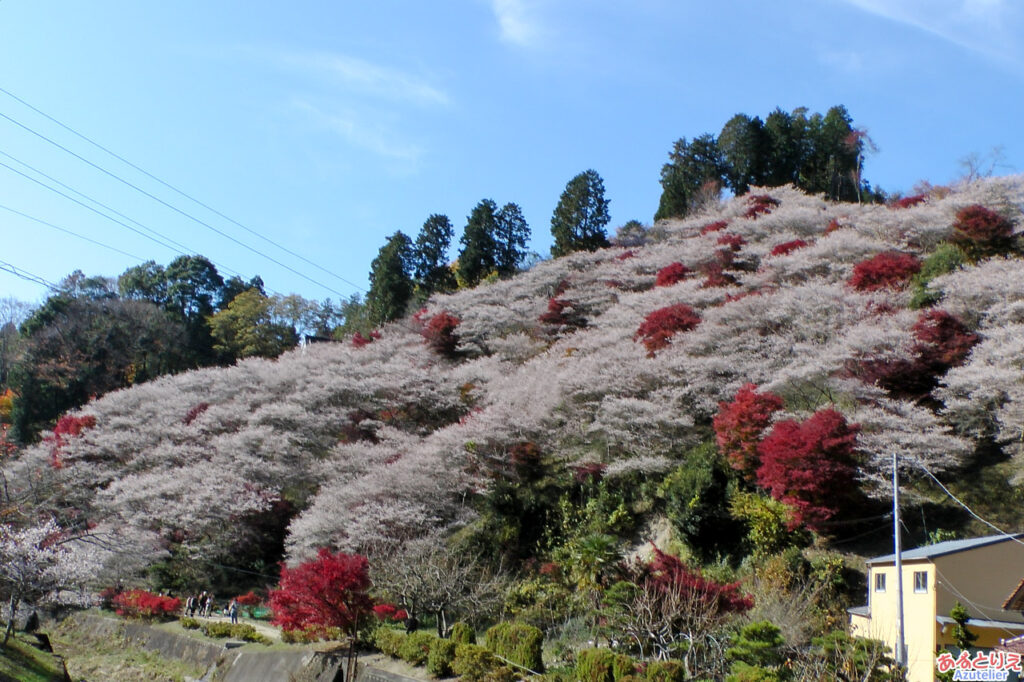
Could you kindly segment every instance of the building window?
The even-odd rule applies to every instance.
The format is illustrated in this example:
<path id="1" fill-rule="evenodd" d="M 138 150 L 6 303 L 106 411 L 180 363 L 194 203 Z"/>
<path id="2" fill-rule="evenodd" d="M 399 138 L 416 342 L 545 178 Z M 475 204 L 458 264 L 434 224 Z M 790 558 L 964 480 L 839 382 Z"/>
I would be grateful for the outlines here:
<path id="1" fill-rule="evenodd" d="M 926 593 L 928 590 L 928 573 L 925 571 L 916 571 L 914 574 L 914 593 Z"/>
<path id="2" fill-rule="evenodd" d="M 877 592 L 886 592 L 886 575 L 883 573 L 875 573 L 874 578 L 874 590 Z"/>

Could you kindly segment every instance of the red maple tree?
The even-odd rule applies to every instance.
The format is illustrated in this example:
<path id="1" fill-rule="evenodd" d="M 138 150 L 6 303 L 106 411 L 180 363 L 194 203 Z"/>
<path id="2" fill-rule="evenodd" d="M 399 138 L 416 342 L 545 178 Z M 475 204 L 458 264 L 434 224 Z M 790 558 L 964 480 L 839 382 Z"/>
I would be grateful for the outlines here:
<path id="1" fill-rule="evenodd" d="M 876 254 L 873 258 L 857 263 L 849 280 L 850 286 L 859 291 L 874 291 L 886 288 L 900 288 L 913 275 L 921 270 L 921 262 L 911 254 L 894 251 L 887 251 Z"/>
<path id="2" fill-rule="evenodd" d="M 362 555 L 339 553 L 335 554 L 326 548 L 321 548 L 316 559 L 301 564 L 293 568 L 282 565 L 279 587 L 270 592 L 268 601 L 274 614 L 273 623 L 288 631 L 315 629 L 338 628 L 350 632 L 356 628 L 361 618 L 371 611 L 372 605 L 368 592 L 371 585 L 368 560 Z"/>
<path id="3" fill-rule="evenodd" d="M 952 241 L 976 258 L 994 255 L 1008 251 L 1012 243 L 1013 223 L 1002 215 L 981 205 L 970 205 L 962 209 L 957 213 L 953 228 Z"/>
<path id="4" fill-rule="evenodd" d="M 812 530 L 821 531 L 824 523 L 852 505 L 859 497 L 856 475 L 857 456 L 855 450 L 859 425 L 848 423 L 842 414 L 830 407 L 818 411 L 805 421 L 788 420 L 777 423 L 758 448 L 761 463 L 757 473 L 758 484 L 776 499 L 795 508 L 794 523 L 802 523 Z"/>
<path id="5" fill-rule="evenodd" d="M 455 332 L 460 322 L 459 318 L 447 312 L 441 312 L 431 317 L 424 326 L 421 333 L 427 345 L 435 352 L 446 357 L 455 357 L 459 337 Z"/>
<path id="6" fill-rule="evenodd" d="M 744 478 L 751 483 L 755 483 L 760 462 L 757 449 L 764 431 L 771 423 L 772 415 L 783 407 L 783 399 L 770 392 L 758 393 L 756 384 L 749 383 L 742 386 L 731 402 L 719 402 L 719 413 L 713 418 L 713 425 L 719 450 L 727 459 L 731 467 L 741 472 Z"/>
<path id="7" fill-rule="evenodd" d="M 671 338 L 677 333 L 691 330 L 701 323 L 699 315 L 690 306 L 683 304 L 676 304 L 650 312 L 640 326 L 634 336 L 634 341 L 641 339 L 648 351 L 648 356 L 653 357 L 656 351 L 669 345 Z"/>
<path id="8" fill-rule="evenodd" d="M 679 262 L 674 262 L 660 269 L 657 273 L 655 283 L 655 287 L 669 286 L 673 285 L 686 278 L 686 276 L 692 272 L 692 270 Z"/>
<path id="9" fill-rule="evenodd" d="M 808 242 L 801 239 L 797 239 L 778 244 L 772 248 L 770 255 L 773 256 L 787 255 L 798 249 L 808 246 Z"/>

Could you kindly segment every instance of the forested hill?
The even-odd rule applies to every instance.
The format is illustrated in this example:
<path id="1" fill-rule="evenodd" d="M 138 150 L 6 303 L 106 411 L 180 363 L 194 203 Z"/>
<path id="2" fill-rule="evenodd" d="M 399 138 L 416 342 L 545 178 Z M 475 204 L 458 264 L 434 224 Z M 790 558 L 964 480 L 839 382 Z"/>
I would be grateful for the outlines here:
<path id="1" fill-rule="evenodd" d="M 381 329 L 379 337 L 298 348 L 274 360 L 248 359 L 232 367 L 190 371 L 108 394 L 62 421 L 61 432 L 26 450 L 9 474 L 12 487 L 66 519 L 107 538 L 109 570 L 121 575 L 159 560 L 270 567 L 280 556 L 282 538 L 290 560 L 309 557 L 321 546 L 351 550 L 458 528 L 463 546 L 520 559 L 547 555 L 580 533 L 600 532 L 624 550 L 650 518 L 667 515 L 695 555 L 728 555 L 745 536 L 742 513 L 727 510 L 737 493 L 779 498 L 795 509 L 795 522 L 829 536 L 843 519 L 859 517 L 897 453 L 910 479 L 972 465 L 980 450 L 997 459 L 1015 456 L 1024 430 L 1024 264 L 1014 231 L 1022 228 L 1024 176 L 984 181 L 891 206 L 833 203 L 789 188 L 757 189 L 686 220 L 662 221 L 624 246 L 572 254 L 539 264 L 517 277 L 430 299 L 425 310 Z"/>

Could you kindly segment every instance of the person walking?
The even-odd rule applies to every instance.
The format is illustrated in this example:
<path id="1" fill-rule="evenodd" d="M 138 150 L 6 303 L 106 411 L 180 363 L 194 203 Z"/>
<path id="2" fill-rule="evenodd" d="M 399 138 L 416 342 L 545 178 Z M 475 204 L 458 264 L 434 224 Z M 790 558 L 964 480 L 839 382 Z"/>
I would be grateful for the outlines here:
<path id="1" fill-rule="evenodd" d="M 236 599 L 232 599 L 230 603 L 228 608 L 230 619 L 232 624 L 237 624 L 238 620 L 238 613 L 239 607 L 238 603 Z"/>

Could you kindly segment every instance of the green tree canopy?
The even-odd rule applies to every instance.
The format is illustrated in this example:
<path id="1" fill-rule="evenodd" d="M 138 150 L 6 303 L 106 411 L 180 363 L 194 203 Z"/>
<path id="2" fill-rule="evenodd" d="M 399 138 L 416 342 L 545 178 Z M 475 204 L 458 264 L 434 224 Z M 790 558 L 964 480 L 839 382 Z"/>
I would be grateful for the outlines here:
<path id="1" fill-rule="evenodd" d="M 413 282 L 411 276 L 411 269 L 413 246 L 408 236 L 399 231 L 391 236 L 371 264 L 371 270 L 369 275 L 370 287 L 366 301 L 368 316 L 373 325 L 377 326 L 399 318 L 405 313 L 413 293 Z"/>
<path id="2" fill-rule="evenodd" d="M 707 182 L 721 182 L 725 169 L 725 164 L 715 138 L 709 134 L 704 134 L 689 142 L 684 138 L 678 139 L 669 155 L 670 161 L 662 167 L 661 181 L 663 190 L 655 220 L 686 215 L 694 206 L 698 194 Z"/>
<path id="3" fill-rule="evenodd" d="M 575 251 L 586 250 L 592 251 L 609 246 L 605 229 L 610 219 L 608 209 L 609 202 L 605 197 L 605 192 L 602 178 L 597 172 L 591 169 L 577 175 L 568 182 L 554 211 L 551 221 L 551 232 L 555 240 L 551 250 L 552 256 L 559 257 Z"/>
<path id="4" fill-rule="evenodd" d="M 224 308 L 209 318 L 209 323 L 215 343 L 213 348 L 218 352 L 236 359 L 255 356 L 272 358 L 297 344 L 297 335 L 293 327 L 273 320 L 273 301 L 253 287 L 240 293 Z"/>
<path id="5" fill-rule="evenodd" d="M 454 230 L 448 216 L 440 214 L 431 214 L 424 223 L 416 240 L 413 252 L 413 274 L 416 281 L 417 291 L 421 299 L 425 299 L 431 294 L 436 292 L 443 293 L 453 291 L 456 285 L 454 275 L 448 265 L 447 256 Z"/>
<path id="6" fill-rule="evenodd" d="M 509 276 L 517 272 L 526 255 L 526 245 L 530 237 L 530 229 L 520 208 L 516 203 L 507 203 L 498 212 L 495 217 L 495 262 L 498 272 L 503 276 Z"/>
<path id="7" fill-rule="evenodd" d="M 463 247 L 459 255 L 457 270 L 460 286 L 473 287 L 497 267 L 497 246 L 496 239 L 498 206 L 492 199 L 483 199 L 474 208 L 469 216 L 460 241 Z"/>

